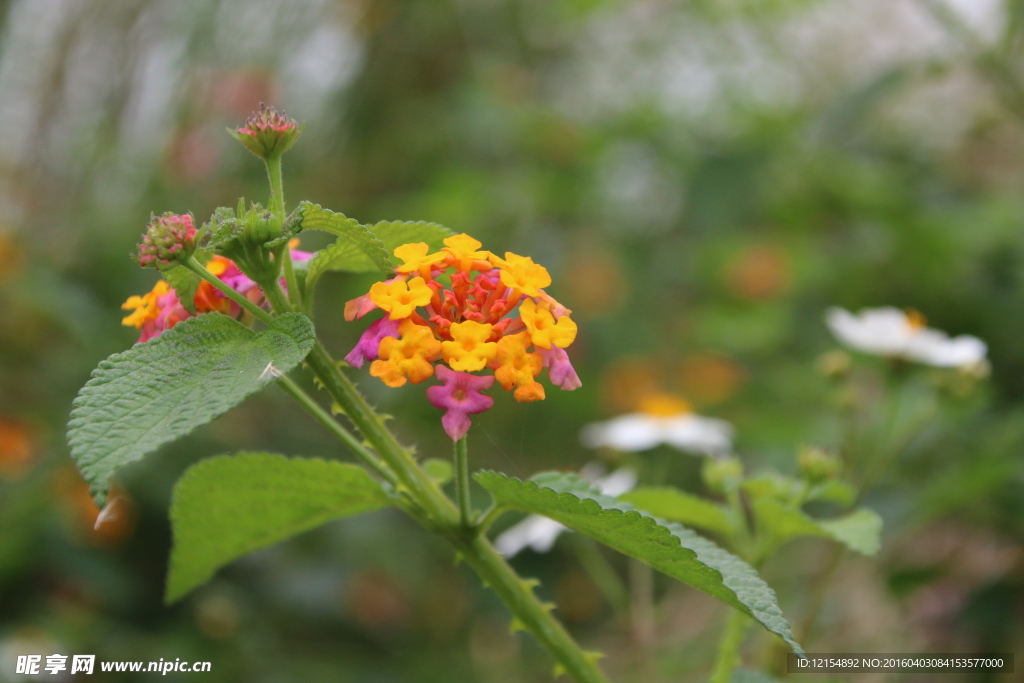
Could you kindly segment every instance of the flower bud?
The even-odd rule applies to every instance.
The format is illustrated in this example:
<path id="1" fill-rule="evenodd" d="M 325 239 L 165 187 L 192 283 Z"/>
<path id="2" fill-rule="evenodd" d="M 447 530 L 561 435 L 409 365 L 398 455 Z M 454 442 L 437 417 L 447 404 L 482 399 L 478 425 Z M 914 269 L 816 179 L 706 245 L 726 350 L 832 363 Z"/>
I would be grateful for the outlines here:
<path id="1" fill-rule="evenodd" d="M 710 458 L 705 460 L 702 470 L 702 477 L 707 487 L 712 491 L 723 494 L 738 488 L 742 480 L 743 474 L 743 464 L 738 458 L 732 457 L 718 459 Z"/>
<path id="2" fill-rule="evenodd" d="M 262 103 L 259 111 L 252 114 L 239 129 L 227 129 L 231 135 L 253 153 L 264 159 L 285 153 L 296 142 L 303 128 L 293 119 Z"/>
<path id="3" fill-rule="evenodd" d="M 840 474 L 843 465 L 837 456 L 823 449 L 814 447 L 805 447 L 800 450 L 798 457 L 798 464 L 801 474 L 812 483 L 816 483 L 835 478 Z"/>
<path id="4" fill-rule="evenodd" d="M 197 232 L 190 214 L 179 215 L 168 212 L 158 217 L 153 216 L 138 248 L 138 259 L 141 267 L 155 267 L 166 266 L 187 259 L 195 250 L 195 236 Z"/>

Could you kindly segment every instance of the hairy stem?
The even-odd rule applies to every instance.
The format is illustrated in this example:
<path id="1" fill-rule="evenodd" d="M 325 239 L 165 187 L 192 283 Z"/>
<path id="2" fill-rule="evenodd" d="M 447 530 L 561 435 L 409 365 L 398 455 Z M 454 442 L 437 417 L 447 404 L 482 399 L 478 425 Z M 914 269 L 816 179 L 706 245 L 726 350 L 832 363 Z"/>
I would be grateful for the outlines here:
<path id="1" fill-rule="evenodd" d="M 550 612 L 553 606 L 542 604 L 532 592 L 533 583 L 519 578 L 504 559 L 485 538 L 478 536 L 471 539 L 454 542 L 456 548 L 489 588 L 493 590 L 511 610 L 522 627 L 526 629 L 555 657 L 561 668 L 578 683 L 610 683 L 596 664 L 597 655 L 583 651 Z"/>
<path id="2" fill-rule="evenodd" d="M 285 218 L 285 206 L 283 190 L 283 180 L 282 171 L 281 154 L 271 154 L 265 161 L 271 191 L 268 209 L 278 222 L 278 227 L 283 226 Z"/>
<path id="3" fill-rule="evenodd" d="M 274 321 L 270 313 L 264 310 L 236 291 L 210 272 L 192 256 L 181 264 L 210 283 L 229 298 L 239 304 L 241 308 L 268 325 Z"/>
<path id="4" fill-rule="evenodd" d="M 471 529 L 472 523 L 470 504 L 470 489 L 468 461 L 467 435 L 455 442 L 454 467 L 454 473 L 456 488 L 456 495 L 459 509 L 461 526 L 465 529 Z"/>
<path id="5" fill-rule="evenodd" d="M 349 447 L 356 456 L 383 479 L 393 486 L 397 484 L 397 480 L 394 474 L 383 465 L 378 458 L 365 448 L 360 440 L 348 430 L 341 425 L 310 396 L 292 380 L 285 375 L 278 379 L 278 384 L 309 413 L 333 435 Z"/>

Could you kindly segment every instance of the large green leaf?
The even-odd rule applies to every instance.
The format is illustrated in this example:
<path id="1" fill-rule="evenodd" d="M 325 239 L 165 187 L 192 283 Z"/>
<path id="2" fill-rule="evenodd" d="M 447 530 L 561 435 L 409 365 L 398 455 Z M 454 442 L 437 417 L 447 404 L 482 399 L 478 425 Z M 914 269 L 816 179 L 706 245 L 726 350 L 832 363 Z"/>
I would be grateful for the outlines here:
<path id="1" fill-rule="evenodd" d="M 293 459 L 266 453 L 241 453 L 231 456 L 220 456 L 205 460 L 191 467 L 175 486 L 170 514 L 174 538 L 166 594 L 166 602 L 173 602 L 208 580 L 221 567 L 235 559 L 337 518 L 354 515 L 388 506 L 391 502 L 386 492 L 360 466 L 314 459 Z"/>
<path id="2" fill-rule="evenodd" d="M 336 242 L 322 250 L 311 260 L 307 282 L 309 287 L 314 287 L 320 276 L 327 271 L 342 271 L 359 273 L 376 271 L 380 267 L 367 254 L 364 250 L 350 239 L 340 238 Z M 381 240 L 389 257 L 394 253 L 394 249 L 405 244 L 422 242 L 426 243 L 432 252 L 441 249 L 444 239 L 455 233 L 440 224 L 423 222 L 381 221 L 368 229 Z"/>
<path id="3" fill-rule="evenodd" d="M 778 606 L 775 594 L 750 566 L 708 540 L 677 524 L 666 522 L 637 510 L 630 504 L 602 494 L 588 482 L 576 476 L 556 473 L 538 475 L 534 481 L 525 482 L 494 472 L 481 472 L 476 475 L 477 481 L 493 495 L 498 504 L 547 517 L 603 543 L 664 573 L 699 589 L 748 614 L 769 630 L 779 635 L 798 653 L 803 652 L 794 639 L 789 625 Z"/>
<path id="4" fill-rule="evenodd" d="M 639 509 L 666 520 L 680 523 L 687 526 L 701 528 L 727 536 L 732 535 L 732 528 L 727 511 L 717 504 L 671 487 L 641 488 L 619 496 L 619 499 L 630 503 Z"/>
<path id="5" fill-rule="evenodd" d="M 758 499 L 752 504 L 759 533 L 767 533 L 774 537 L 776 543 L 781 544 L 795 537 L 806 535 L 824 537 L 835 540 L 860 553 L 871 556 L 879 551 L 882 520 L 874 511 L 862 508 L 841 517 L 825 520 L 820 520 L 812 518 L 802 511 L 771 499 Z"/>
<path id="6" fill-rule="evenodd" d="M 272 365 L 278 372 L 286 372 L 302 361 L 314 344 L 313 324 L 304 316 L 293 312 L 276 319 L 267 329 L 257 333 L 227 316 L 211 312 L 182 322 L 149 342 L 140 343 L 101 362 L 76 398 L 69 423 L 68 440 L 72 455 L 99 505 L 103 505 L 111 476 L 120 467 L 141 458 L 162 445 L 219 416 L 275 378 L 268 368 Z"/>
<path id="7" fill-rule="evenodd" d="M 325 267 L 332 261 L 344 266 L 346 257 L 364 260 L 368 267 L 357 272 L 371 272 L 376 269 L 387 275 L 392 275 L 394 265 L 391 259 L 391 253 L 386 247 L 384 242 L 367 227 L 350 218 L 308 202 L 304 202 L 301 207 L 301 226 L 303 230 L 322 230 L 338 236 L 339 240 L 316 256 L 313 261 L 322 260 L 322 265 L 310 263 L 310 274 L 314 281 L 323 272 L 332 268 Z"/>

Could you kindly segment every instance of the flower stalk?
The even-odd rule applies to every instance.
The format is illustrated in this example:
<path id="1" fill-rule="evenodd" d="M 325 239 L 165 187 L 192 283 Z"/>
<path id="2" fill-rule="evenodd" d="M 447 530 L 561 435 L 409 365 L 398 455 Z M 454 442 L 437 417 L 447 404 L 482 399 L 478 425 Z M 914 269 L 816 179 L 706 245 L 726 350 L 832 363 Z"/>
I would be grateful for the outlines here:
<path id="1" fill-rule="evenodd" d="M 462 527 L 467 530 L 471 530 L 473 525 L 470 501 L 467 436 L 463 437 L 455 442 L 454 469 L 454 474 L 456 486 L 456 493 Z"/>

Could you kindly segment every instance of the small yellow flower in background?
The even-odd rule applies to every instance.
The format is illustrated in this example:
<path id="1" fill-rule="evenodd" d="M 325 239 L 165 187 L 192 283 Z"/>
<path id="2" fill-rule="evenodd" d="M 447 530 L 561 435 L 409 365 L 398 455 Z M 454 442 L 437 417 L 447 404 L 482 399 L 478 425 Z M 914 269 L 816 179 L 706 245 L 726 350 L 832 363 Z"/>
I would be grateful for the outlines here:
<path id="1" fill-rule="evenodd" d="M 452 324 L 449 329 L 453 341 L 447 341 L 440 343 L 445 360 L 453 370 L 473 372 L 483 369 L 490 361 L 494 359 L 498 351 L 498 344 L 487 340 L 492 336 L 493 328 L 492 324 L 469 321 Z"/>
<path id="2" fill-rule="evenodd" d="M 441 352 L 441 343 L 435 339 L 429 328 L 415 323 L 410 320 L 404 320 L 399 327 L 400 340 L 389 336 L 381 340 L 378 353 L 380 359 L 373 362 L 370 371 L 371 375 L 380 378 L 387 386 L 396 387 L 404 385 L 407 380 L 417 385 L 434 375 L 434 369 L 431 361 L 436 360 Z"/>
<path id="3" fill-rule="evenodd" d="M 409 317 L 417 307 L 427 305 L 432 300 L 433 292 L 426 284 L 422 277 L 414 277 L 407 283 L 400 280 L 395 280 L 388 283 L 380 282 L 374 284 L 371 288 L 369 295 L 373 303 L 388 313 L 391 320 L 397 320 Z"/>
<path id="4" fill-rule="evenodd" d="M 570 345 L 575 339 L 577 332 L 577 325 L 567 316 L 561 316 L 556 322 L 551 312 L 536 305 L 533 301 L 528 299 L 521 305 L 520 312 L 523 321 L 530 333 L 531 339 L 534 344 L 545 349 L 549 349 L 553 346 L 564 348 Z"/>

